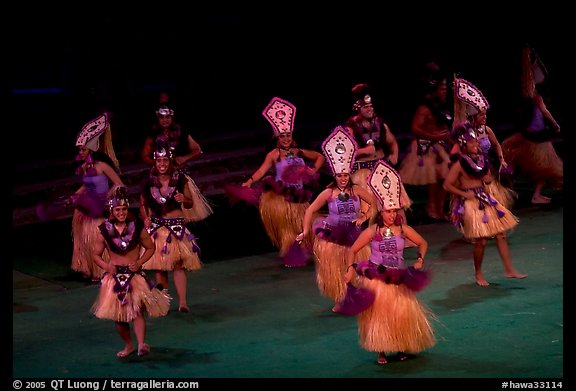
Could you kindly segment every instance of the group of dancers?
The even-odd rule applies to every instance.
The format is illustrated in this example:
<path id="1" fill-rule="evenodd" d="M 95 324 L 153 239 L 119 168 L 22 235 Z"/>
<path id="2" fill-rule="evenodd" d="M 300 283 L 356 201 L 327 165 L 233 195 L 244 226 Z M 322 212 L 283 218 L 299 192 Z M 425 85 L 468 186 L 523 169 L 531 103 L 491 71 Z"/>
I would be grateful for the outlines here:
<path id="1" fill-rule="evenodd" d="M 333 312 L 357 317 L 361 347 L 378 354 L 377 364 L 388 364 L 390 352 L 400 361 L 435 345 L 431 312 L 415 296 L 431 282 L 425 264 L 427 241 L 407 223 L 406 212 L 412 202 L 403 185 L 425 185 L 430 188 L 426 209 L 431 218 L 444 219 L 446 194 L 451 194 L 449 218 L 462 235 L 474 244 L 473 255 L 476 284 L 489 286 L 481 268 L 488 239 L 495 237 L 506 277 L 522 279 L 527 276 L 514 268 L 505 234 L 519 223 L 511 210 L 514 192 L 499 179 L 509 166 L 528 174 L 537 184 L 531 201 L 536 204 L 551 202 L 541 194 L 544 181 L 552 179 L 556 187 L 562 184 L 562 164 L 549 139 L 534 136 L 550 121 L 556 133 L 559 128 L 535 88 L 527 89 L 527 98 L 532 100 L 530 125 L 500 144 L 485 118 L 490 104 L 478 88 L 463 78 L 454 78 L 454 110 L 446 106 L 447 78 L 430 78 L 430 92 L 412 120 L 414 138 L 403 160 L 399 161 L 398 144 L 388 126 L 375 112 L 368 84 L 354 87 L 353 117 L 333 130 L 322 143 L 322 152 L 301 148 L 293 141 L 296 105 L 275 96 L 262 112 L 272 127 L 277 146 L 267 153 L 261 166 L 243 183 L 226 187 L 231 201 L 243 200 L 257 206 L 266 232 L 286 267 L 301 267 L 314 262 L 319 292 L 334 301 Z M 71 269 L 100 282 L 100 291 L 91 311 L 99 318 L 113 320 L 125 346 L 116 356 L 145 355 L 151 351 L 145 339 L 145 316 L 166 316 L 170 306 L 168 272 L 172 272 L 180 312 L 189 312 L 186 296 L 186 272 L 202 269 L 199 248 L 188 223 L 203 220 L 214 212 L 208 200 L 201 194 L 184 163 L 203 154 L 198 144 L 172 123 L 173 110 L 164 105 L 157 110 L 158 132 L 147 140 L 144 155 L 151 155 L 149 175 L 139 194 L 139 217 L 129 211 L 129 191 L 120 178 L 117 161 L 111 147 L 110 126 L 106 113 L 87 123 L 76 138 L 83 186 L 65 201 L 75 207 L 72 225 L 74 245 Z M 319 190 L 319 171 L 328 166 L 333 180 L 325 189 Z M 528 65 L 534 76 L 541 65 L 535 53 L 527 51 Z M 417 258 L 411 266 L 404 258 L 404 247 L 417 247 Z M 129 323 L 133 322 L 137 345 L 132 342 Z M 154 281 L 143 271 L 154 271 Z"/>

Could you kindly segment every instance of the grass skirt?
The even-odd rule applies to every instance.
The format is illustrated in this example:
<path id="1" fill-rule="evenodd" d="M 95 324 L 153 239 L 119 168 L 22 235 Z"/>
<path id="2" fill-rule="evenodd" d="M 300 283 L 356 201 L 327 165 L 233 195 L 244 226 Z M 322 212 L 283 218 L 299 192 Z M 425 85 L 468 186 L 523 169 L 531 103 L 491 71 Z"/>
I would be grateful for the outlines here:
<path id="1" fill-rule="evenodd" d="M 205 219 L 213 213 L 213 210 L 210 203 L 202 194 L 192 178 L 189 175 L 185 174 L 187 180 L 187 185 L 192 197 L 193 201 L 193 207 L 189 209 L 182 207 L 183 215 L 187 222 L 194 221 L 199 221 Z"/>
<path id="2" fill-rule="evenodd" d="M 266 232 L 272 243 L 276 247 L 280 250 L 280 256 L 284 256 L 294 241 L 297 235 L 302 232 L 302 225 L 305 212 L 309 205 L 309 202 L 301 202 L 299 203 L 286 201 L 284 196 L 273 191 L 269 190 L 262 193 L 259 204 L 259 210 L 261 219 Z M 306 248 L 312 249 L 314 236 L 311 231 L 302 241 L 302 246 Z"/>
<path id="3" fill-rule="evenodd" d="M 417 353 L 434 346 L 436 341 L 430 320 L 433 316 L 432 312 L 419 302 L 414 292 L 402 284 L 398 285 L 389 284 L 376 280 L 370 280 L 364 277 L 359 277 L 357 286 L 372 290 L 375 294 L 373 305 L 358 315 L 358 328 L 360 344 L 366 351 L 379 352 L 394 352 Z"/>
<path id="4" fill-rule="evenodd" d="M 493 205 L 482 202 L 478 198 L 470 199 L 466 199 L 459 197 L 454 199 L 452 213 L 451 212 L 452 220 L 466 239 L 489 238 L 512 229 L 518 224 L 518 219 L 506 208 L 492 197 L 491 200 Z"/>
<path id="5" fill-rule="evenodd" d="M 156 249 L 154 255 L 141 267 L 146 270 L 154 270 L 171 271 L 178 268 L 182 268 L 189 271 L 197 270 L 201 269 L 202 265 L 198 253 L 193 251 L 195 245 L 194 240 L 190 240 L 186 235 L 180 240 L 173 235 L 169 238 L 170 230 L 165 227 L 160 227 L 151 235 L 156 245 Z"/>
<path id="6" fill-rule="evenodd" d="M 73 211 L 72 226 L 73 250 L 72 258 L 71 269 L 84 275 L 89 278 L 100 279 L 105 271 L 99 267 L 93 260 L 92 250 L 96 241 L 100 235 L 98 227 L 104 220 L 104 217 L 94 218 L 88 216 L 77 209 Z M 104 261 L 108 262 L 109 258 L 108 250 L 105 248 L 103 256 Z"/>
<path id="7" fill-rule="evenodd" d="M 512 209 L 519 195 L 513 190 L 505 186 L 500 182 L 494 179 L 489 183 L 485 183 L 485 188 L 487 193 L 492 197 L 497 200 L 507 209 Z"/>
<path id="8" fill-rule="evenodd" d="M 341 301 L 344 297 L 346 293 L 346 284 L 344 281 L 344 276 L 347 270 L 348 264 L 348 254 L 349 248 L 339 244 L 322 239 L 317 237 L 314 243 L 314 250 L 316 273 L 316 281 L 321 294 L 337 302 Z M 366 246 L 356 253 L 355 261 L 369 258 L 370 254 L 370 246 Z"/>
<path id="9" fill-rule="evenodd" d="M 521 133 L 515 133 L 503 141 L 501 145 L 506 162 L 514 167 L 514 171 L 520 171 L 534 182 L 544 181 L 550 183 L 552 187 L 558 189 L 563 186 L 563 162 L 557 154 L 551 141 L 537 142 L 531 141 L 522 136 Z"/>
<path id="10" fill-rule="evenodd" d="M 445 149 L 440 144 L 434 143 L 423 152 L 419 154 L 418 141 L 413 139 L 402 162 L 399 170 L 399 174 L 404 184 L 413 185 L 427 185 L 437 183 L 446 177 L 449 169 L 449 163 L 450 159 L 448 154 Z"/>
<path id="11" fill-rule="evenodd" d="M 122 303 L 114 289 L 116 282 L 112 274 L 106 273 L 102 279 L 99 293 L 95 302 L 92 307 L 92 311 L 99 319 L 108 319 L 118 322 L 130 322 L 141 313 L 150 317 L 158 317 L 167 315 L 169 309 L 171 297 L 166 293 L 156 288 L 151 288 L 149 283 L 146 277 L 139 273 L 135 273 L 130 280 L 130 288 Z"/>

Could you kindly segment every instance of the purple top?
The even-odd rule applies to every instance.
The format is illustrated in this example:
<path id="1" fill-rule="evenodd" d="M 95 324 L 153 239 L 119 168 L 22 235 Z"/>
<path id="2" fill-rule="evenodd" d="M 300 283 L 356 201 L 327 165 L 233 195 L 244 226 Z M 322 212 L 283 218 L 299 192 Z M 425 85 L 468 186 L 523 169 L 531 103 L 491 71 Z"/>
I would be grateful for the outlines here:
<path id="1" fill-rule="evenodd" d="M 290 157 L 287 157 L 275 163 L 275 171 L 276 169 L 275 180 L 277 181 L 281 181 L 282 175 L 285 169 L 290 166 L 305 166 L 305 161 L 301 157 L 294 156 Z M 299 188 L 303 188 L 303 184 L 301 180 L 295 183 L 285 183 L 286 186 L 294 187 Z"/>
<path id="2" fill-rule="evenodd" d="M 404 267 L 403 248 L 404 250 L 404 238 L 400 235 L 394 235 L 389 238 L 387 238 L 378 233 L 373 238 L 371 242 L 371 255 L 369 261 L 378 265 L 383 265 L 387 267 L 401 268 Z"/>
<path id="3" fill-rule="evenodd" d="M 337 197 L 332 200 L 328 202 L 328 209 L 329 213 L 326 219 L 327 223 L 334 226 L 341 222 L 352 222 L 358 215 L 360 208 L 360 200 L 358 196 L 354 196 L 345 201 L 340 201 Z"/>
<path id="4" fill-rule="evenodd" d="M 481 137 L 477 139 L 478 141 L 479 147 L 482 153 L 486 156 L 487 156 L 489 152 L 491 147 L 491 143 L 489 137 Z"/>
<path id="5" fill-rule="evenodd" d="M 538 106 L 534 105 L 532 118 L 527 128 L 528 132 L 536 132 L 541 131 L 546 129 L 543 113 L 542 112 Z"/>
<path id="6" fill-rule="evenodd" d="M 109 189 L 109 182 L 108 177 L 104 174 L 98 174 L 96 175 L 84 175 L 82 179 L 84 185 L 86 189 L 88 194 L 93 195 L 102 196 L 106 196 Z"/>

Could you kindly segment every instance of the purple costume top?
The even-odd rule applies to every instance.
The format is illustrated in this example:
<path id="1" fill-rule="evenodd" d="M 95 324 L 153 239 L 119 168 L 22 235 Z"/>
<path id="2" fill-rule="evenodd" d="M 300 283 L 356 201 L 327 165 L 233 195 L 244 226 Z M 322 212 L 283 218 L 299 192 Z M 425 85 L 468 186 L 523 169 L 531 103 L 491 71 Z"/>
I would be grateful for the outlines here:
<path id="1" fill-rule="evenodd" d="M 360 208 L 360 200 L 358 196 L 353 196 L 345 200 L 341 200 L 337 197 L 328 202 L 329 215 L 325 217 L 320 217 L 315 220 L 313 226 L 313 232 L 320 238 L 341 245 L 349 247 L 353 244 L 361 232 L 361 228 L 357 227 L 352 221 L 357 218 Z"/>
<path id="2" fill-rule="evenodd" d="M 430 277 L 428 272 L 421 270 L 416 270 L 413 266 L 405 267 L 403 255 L 404 243 L 405 240 L 403 234 L 386 237 L 377 232 L 374 236 L 371 242 L 371 255 L 369 260 L 354 264 L 357 274 L 371 280 L 378 280 L 388 284 L 398 285 L 402 284 L 412 291 L 418 291 L 423 289 L 430 283 Z"/>
<path id="3" fill-rule="evenodd" d="M 538 106 L 537 105 L 533 105 L 532 117 L 528 125 L 526 130 L 529 132 L 537 132 L 545 130 L 546 128 L 544 117 L 542 112 Z"/>
<path id="4" fill-rule="evenodd" d="M 476 140 L 478 140 L 479 147 L 483 155 L 488 156 L 490 150 L 492 146 L 490 141 L 489 137 L 480 137 Z"/>
<path id="5" fill-rule="evenodd" d="M 387 267 L 400 268 L 404 266 L 403 250 L 405 241 L 403 236 L 399 235 L 394 235 L 390 237 L 386 237 L 379 234 L 376 234 L 371 242 L 371 255 L 369 259 L 370 262 L 377 265 L 382 265 Z"/>
<path id="6" fill-rule="evenodd" d="M 103 216 L 107 209 L 107 193 L 109 189 L 109 178 L 104 174 L 96 174 L 94 175 L 86 174 L 81 178 L 86 191 L 79 196 L 74 202 L 74 206 L 83 213 L 93 218 L 98 218 Z"/>
<path id="7" fill-rule="evenodd" d="M 84 185 L 88 193 L 100 197 L 106 197 L 107 193 L 109 190 L 109 182 L 108 177 L 104 174 L 98 174 L 94 175 L 84 175 L 82 179 Z"/>
<path id="8" fill-rule="evenodd" d="M 287 157 L 275 163 L 275 169 L 276 173 L 275 178 L 276 181 L 283 181 L 285 186 L 294 187 L 302 190 L 303 186 L 302 179 L 294 182 L 288 182 L 283 175 L 286 169 L 290 168 L 294 168 L 294 166 L 298 166 L 305 167 L 305 162 L 301 157 L 294 156 L 290 157 Z"/>
<path id="9" fill-rule="evenodd" d="M 272 191 L 277 194 L 283 196 L 287 202 L 302 203 L 309 202 L 312 197 L 313 193 L 308 186 L 314 186 L 316 180 L 311 178 L 307 171 L 307 167 L 303 158 L 299 156 L 290 154 L 290 156 L 275 162 L 275 177 L 269 175 L 262 179 L 263 187 L 263 191 Z"/>
<path id="10" fill-rule="evenodd" d="M 326 219 L 327 223 L 334 225 L 344 222 L 346 223 L 351 222 L 357 217 L 360 209 L 360 200 L 358 196 L 353 196 L 344 201 L 342 201 L 337 197 L 333 199 L 328 202 L 328 207 L 329 213 Z"/>

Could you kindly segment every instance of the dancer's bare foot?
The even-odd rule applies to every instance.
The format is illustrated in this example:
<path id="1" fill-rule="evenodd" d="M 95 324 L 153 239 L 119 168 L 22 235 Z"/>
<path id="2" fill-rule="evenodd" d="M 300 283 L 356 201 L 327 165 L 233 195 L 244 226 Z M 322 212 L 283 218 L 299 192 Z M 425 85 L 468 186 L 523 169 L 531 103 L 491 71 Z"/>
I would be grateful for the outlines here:
<path id="1" fill-rule="evenodd" d="M 133 345 L 126 345 L 124 349 L 118 352 L 117 352 L 116 356 L 121 358 L 124 357 L 126 357 L 132 354 L 135 350 Z"/>
<path id="2" fill-rule="evenodd" d="M 379 352 L 377 358 L 377 364 L 380 365 L 384 365 L 388 364 L 388 360 L 386 354 L 383 352 Z"/>
<path id="3" fill-rule="evenodd" d="M 144 343 L 138 345 L 138 356 L 144 356 L 150 353 L 150 347 L 148 344 Z"/>
<path id="4" fill-rule="evenodd" d="M 481 275 L 476 275 L 476 281 L 477 285 L 482 286 L 489 286 L 490 284 L 483 276 L 483 275 L 479 274 Z"/>
<path id="5" fill-rule="evenodd" d="M 551 198 L 544 196 L 540 195 L 538 196 L 533 196 L 531 201 L 533 205 L 534 204 L 547 204 L 551 202 Z"/>
<path id="6" fill-rule="evenodd" d="M 187 304 L 181 304 L 179 307 L 178 311 L 181 312 L 186 313 L 190 312 L 190 310 Z"/>
<path id="7" fill-rule="evenodd" d="M 527 274 L 523 274 L 516 271 L 512 271 L 514 272 L 505 273 L 504 276 L 508 278 L 513 278 L 522 279 L 527 277 Z"/>

